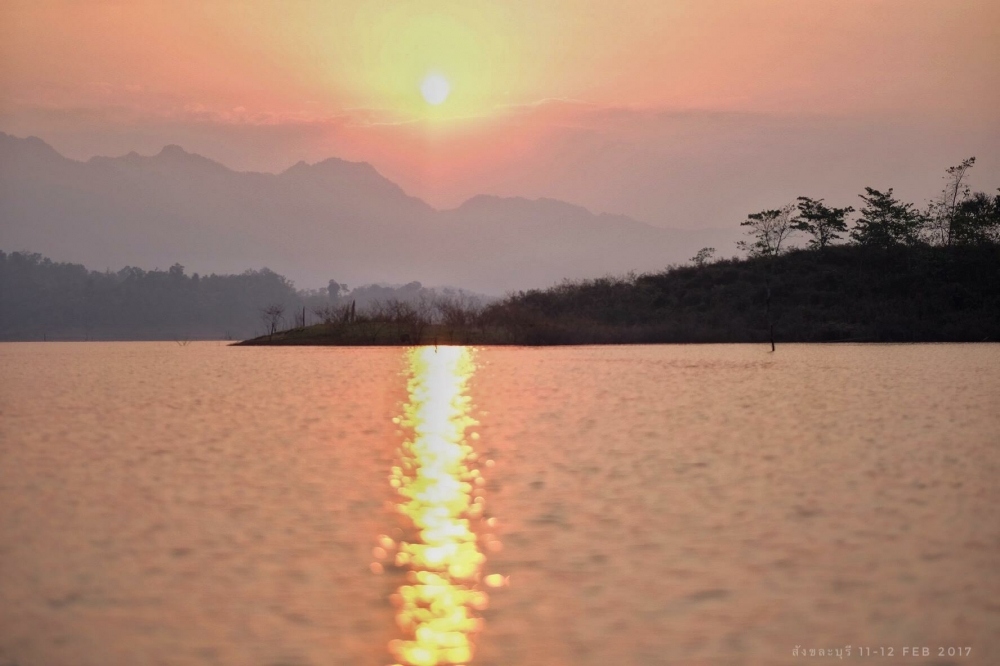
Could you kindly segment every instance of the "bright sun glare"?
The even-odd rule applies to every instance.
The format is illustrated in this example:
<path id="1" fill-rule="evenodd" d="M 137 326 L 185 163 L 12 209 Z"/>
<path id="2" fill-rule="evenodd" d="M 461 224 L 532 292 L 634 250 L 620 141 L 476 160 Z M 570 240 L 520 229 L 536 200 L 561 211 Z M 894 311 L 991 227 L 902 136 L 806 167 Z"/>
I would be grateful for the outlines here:
<path id="1" fill-rule="evenodd" d="M 439 105 L 446 100 L 450 92 L 450 85 L 448 81 L 444 76 L 434 73 L 425 77 L 420 87 L 422 96 L 427 103 L 434 105 Z"/>

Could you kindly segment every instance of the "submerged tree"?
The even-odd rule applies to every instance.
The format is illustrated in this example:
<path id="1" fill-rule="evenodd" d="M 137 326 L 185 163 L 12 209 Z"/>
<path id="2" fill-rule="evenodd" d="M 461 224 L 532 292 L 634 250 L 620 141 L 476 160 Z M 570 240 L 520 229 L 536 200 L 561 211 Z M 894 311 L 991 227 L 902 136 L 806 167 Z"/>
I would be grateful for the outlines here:
<path id="1" fill-rule="evenodd" d="M 910 203 L 901 202 L 893 197 L 893 188 L 888 189 L 885 193 L 866 186 L 864 195 L 858 195 L 866 203 L 860 212 L 860 217 L 850 235 L 857 243 L 864 246 L 884 248 L 900 245 L 915 245 L 920 243 L 920 233 L 926 218 Z"/>
<path id="2" fill-rule="evenodd" d="M 774 328 L 771 304 L 772 298 L 771 280 L 774 269 L 774 261 L 780 253 L 791 235 L 794 231 L 792 213 L 795 209 L 795 204 L 789 204 L 779 209 L 768 210 L 749 215 L 741 225 L 748 228 L 746 233 L 753 238 L 752 242 L 740 241 L 736 245 L 752 258 L 765 258 L 764 267 L 765 289 L 765 312 L 772 352 L 775 351 Z"/>
<path id="3" fill-rule="evenodd" d="M 822 250 L 836 240 L 840 239 L 842 234 L 847 232 L 847 215 L 854 211 L 854 207 L 838 208 L 832 208 L 825 205 L 823 199 L 815 200 L 808 197 L 799 197 L 797 206 L 799 213 L 793 222 L 792 228 L 799 231 L 803 231 L 814 237 L 809 242 L 810 247 Z"/>

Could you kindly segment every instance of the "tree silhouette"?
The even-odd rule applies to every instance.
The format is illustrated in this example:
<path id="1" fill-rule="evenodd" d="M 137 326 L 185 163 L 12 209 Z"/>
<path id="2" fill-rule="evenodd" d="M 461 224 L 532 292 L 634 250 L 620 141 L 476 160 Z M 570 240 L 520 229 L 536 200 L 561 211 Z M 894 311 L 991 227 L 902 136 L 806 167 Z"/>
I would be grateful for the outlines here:
<path id="1" fill-rule="evenodd" d="M 783 246 L 794 231 L 791 212 L 796 208 L 793 204 L 789 204 L 779 209 L 767 210 L 748 215 L 745 221 L 740 225 L 748 228 L 746 233 L 752 238 L 752 242 L 742 241 L 738 242 L 737 246 L 751 257 L 775 257 L 781 253 Z"/>
<path id="2" fill-rule="evenodd" d="M 945 176 L 946 184 L 937 199 L 931 202 L 928 208 L 928 225 L 932 241 L 942 245 L 951 245 L 956 239 L 956 225 L 959 209 L 969 198 L 971 193 L 969 187 L 965 182 L 966 173 L 975 165 L 976 157 L 970 157 L 959 164 L 948 168 Z"/>
<path id="3" fill-rule="evenodd" d="M 285 306 L 281 304 L 271 304 L 261 309 L 261 317 L 268 331 L 268 336 L 273 336 L 282 322 L 285 309 Z"/>
<path id="4" fill-rule="evenodd" d="M 737 244 L 739 248 L 747 253 L 750 258 L 760 258 L 764 260 L 765 302 L 765 314 L 769 332 L 771 351 L 775 351 L 774 326 L 772 307 L 772 277 L 774 270 L 775 259 L 781 254 L 783 246 L 794 231 L 792 213 L 795 208 L 795 204 L 789 204 L 779 209 L 766 210 L 758 213 L 748 215 L 747 219 L 740 225 L 748 228 L 746 233 L 752 237 L 753 242 L 741 241 Z"/>
<path id="5" fill-rule="evenodd" d="M 976 245 L 990 243 L 1000 243 L 1000 189 L 997 194 L 992 197 L 985 193 L 978 192 L 967 198 L 959 204 L 952 219 L 952 243 L 967 245 Z"/>
<path id="6" fill-rule="evenodd" d="M 822 250 L 836 240 L 841 239 L 841 234 L 846 233 L 847 229 L 846 216 L 854 211 L 853 207 L 839 208 L 832 208 L 825 205 L 822 199 L 815 200 L 808 197 L 799 197 L 797 206 L 799 213 L 793 222 L 792 228 L 799 231 L 804 231 L 813 237 L 809 243 L 811 247 Z"/>
<path id="7" fill-rule="evenodd" d="M 858 244 L 870 247 L 887 248 L 898 245 L 917 245 L 920 241 L 920 233 L 926 218 L 909 203 L 902 202 L 894 198 L 892 187 L 884 193 L 866 186 L 864 195 L 858 195 L 866 203 L 860 212 L 860 217 L 850 235 Z"/>
<path id="8" fill-rule="evenodd" d="M 715 247 L 705 247 L 698 251 L 691 260 L 695 265 L 695 266 L 702 267 L 711 262 L 716 252 Z"/>

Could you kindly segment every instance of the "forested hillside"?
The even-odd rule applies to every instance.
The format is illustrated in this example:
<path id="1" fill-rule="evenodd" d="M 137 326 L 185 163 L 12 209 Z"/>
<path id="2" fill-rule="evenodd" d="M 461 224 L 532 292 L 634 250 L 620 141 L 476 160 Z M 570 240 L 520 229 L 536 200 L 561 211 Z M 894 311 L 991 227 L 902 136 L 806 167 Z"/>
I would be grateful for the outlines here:
<path id="1" fill-rule="evenodd" d="M 837 246 L 820 251 L 798 250 L 779 256 L 770 266 L 767 258 L 719 262 L 698 267 L 680 267 L 662 273 L 619 279 L 609 278 L 569 284 L 543 291 L 522 292 L 492 306 L 483 313 L 484 324 L 502 330 L 506 341 L 528 344 L 675 342 L 765 342 L 770 338 L 766 281 L 770 280 L 772 321 L 776 340 L 810 342 L 841 341 L 1000 341 L 1000 245 L 876 249 L 854 246 Z"/>
<path id="2" fill-rule="evenodd" d="M 320 321 L 336 308 L 353 305 L 363 309 L 391 302 L 414 303 L 445 299 L 461 299 L 465 302 L 476 302 L 477 296 L 457 290 L 424 288 L 418 281 L 400 286 L 368 285 L 351 288 L 331 280 L 326 290 L 297 290 L 290 280 L 266 268 L 230 275 L 189 275 L 179 263 L 166 270 L 148 270 L 128 266 L 116 272 L 90 270 L 79 264 L 54 262 L 35 253 L 0 251 L 0 340 L 135 340 L 242 339 L 267 332 L 271 325 L 284 326 Z"/>
<path id="3" fill-rule="evenodd" d="M 852 220 L 853 206 L 832 207 L 820 199 L 801 197 L 794 203 L 748 215 L 742 224 L 748 237 L 739 244 L 747 259 L 713 262 L 714 248 L 705 248 L 693 258 L 694 267 L 678 267 L 656 274 L 578 282 L 543 291 L 521 292 L 487 308 L 481 319 L 512 341 L 531 343 L 612 342 L 722 342 L 779 340 L 794 341 L 1000 341 L 1000 194 L 973 192 L 966 182 L 975 157 L 946 169 L 944 189 L 923 209 L 895 197 L 892 189 L 864 188 L 857 216 Z"/>

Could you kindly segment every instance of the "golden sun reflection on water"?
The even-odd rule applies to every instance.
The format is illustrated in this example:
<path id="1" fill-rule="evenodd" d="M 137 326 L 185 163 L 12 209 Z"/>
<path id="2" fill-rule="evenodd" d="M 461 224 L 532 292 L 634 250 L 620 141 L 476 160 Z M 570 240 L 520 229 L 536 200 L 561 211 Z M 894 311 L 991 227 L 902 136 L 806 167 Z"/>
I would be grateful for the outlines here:
<path id="1" fill-rule="evenodd" d="M 475 369 L 469 347 L 420 347 L 409 350 L 409 400 L 398 423 L 408 435 L 401 446 L 399 464 L 392 469 L 390 482 L 400 496 L 396 507 L 410 531 L 397 546 L 389 537 L 382 536 L 376 554 L 390 557 L 388 551 L 395 550 L 394 566 L 408 569 L 405 582 L 393 596 L 397 624 L 405 637 L 391 641 L 388 648 L 398 663 L 413 666 L 461 665 L 473 660 L 473 637 L 482 629 L 482 619 L 476 614 L 487 606 L 488 596 L 480 587 L 482 572 L 485 560 L 470 522 L 482 518 L 485 500 L 482 495 L 483 478 L 476 467 L 477 453 L 466 441 L 466 430 L 477 423 L 471 417 L 467 384 Z"/>

